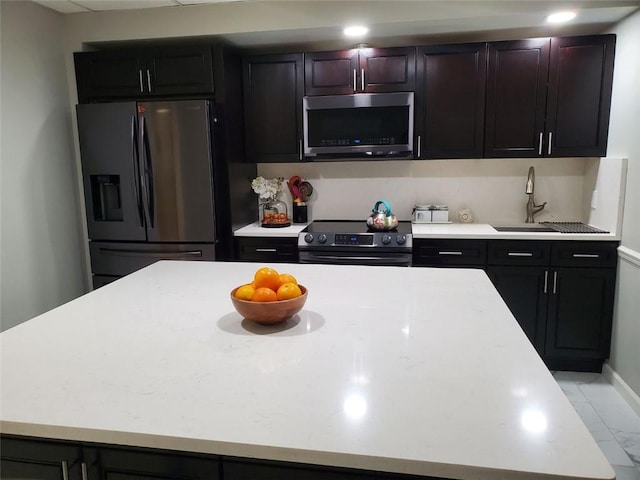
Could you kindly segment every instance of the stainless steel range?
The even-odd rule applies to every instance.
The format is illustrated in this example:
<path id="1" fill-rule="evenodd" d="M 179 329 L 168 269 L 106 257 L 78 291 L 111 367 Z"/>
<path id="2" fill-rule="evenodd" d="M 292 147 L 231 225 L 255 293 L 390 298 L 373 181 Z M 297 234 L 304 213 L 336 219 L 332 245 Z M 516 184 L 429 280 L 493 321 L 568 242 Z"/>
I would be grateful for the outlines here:
<path id="1" fill-rule="evenodd" d="M 396 229 L 389 231 L 369 231 L 365 221 L 322 220 L 313 222 L 299 234 L 298 241 L 299 259 L 300 263 L 308 263 L 360 265 L 411 266 L 412 256 L 412 236 L 411 223 L 407 221 L 400 222 Z"/>

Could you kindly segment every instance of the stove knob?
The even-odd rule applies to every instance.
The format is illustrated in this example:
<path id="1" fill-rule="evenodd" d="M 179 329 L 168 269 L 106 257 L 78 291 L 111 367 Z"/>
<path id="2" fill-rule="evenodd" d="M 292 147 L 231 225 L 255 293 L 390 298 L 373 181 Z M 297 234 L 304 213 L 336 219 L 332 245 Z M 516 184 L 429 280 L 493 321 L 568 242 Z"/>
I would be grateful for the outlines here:
<path id="1" fill-rule="evenodd" d="M 406 236 L 401 234 L 400 234 L 396 236 L 396 240 L 397 244 L 401 245 L 405 244 L 406 240 Z"/>
<path id="2" fill-rule="evenodd" d="M 382 236 L 382 243 L 386 245 L 388 245 L 391 241 L 391 236 L 387 234 L 386 234 Z"/>
<path id="3" fill-rule="evenodd" d="M 318 237 L 318 239 L 319 243 L 323 244 L 326 243 L 327 239 L 327 238 L 326 234 L 320 234 Z"/>
<path id="4" fill-rule="evenodd" d="M 304 238 L 304 239 L 306 243 L 310 243 L 313 242 L 314 237 L 311 233 L 307 233 Z"/>

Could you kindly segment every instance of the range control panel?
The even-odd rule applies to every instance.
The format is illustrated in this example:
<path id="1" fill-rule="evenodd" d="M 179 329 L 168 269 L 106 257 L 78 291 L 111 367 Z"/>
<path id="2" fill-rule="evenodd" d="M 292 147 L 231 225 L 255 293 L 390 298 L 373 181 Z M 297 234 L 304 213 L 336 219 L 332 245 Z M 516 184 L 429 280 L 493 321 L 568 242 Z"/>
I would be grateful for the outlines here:
<path id="1" fill-rule="evenodd" d="M 320 247 L 328 249 L 334 248 L 345 247 L 373 248 L 378 249 L 406 249 L 410 250 L 412 247 L 412 235 L 408 234 L 390 231 L 392 232 L 374 232 L 357 234 L 322 232 L 319 233 L 303 232 L 299 234 L 298 245 L 299 248 L 312 247 Z"/>

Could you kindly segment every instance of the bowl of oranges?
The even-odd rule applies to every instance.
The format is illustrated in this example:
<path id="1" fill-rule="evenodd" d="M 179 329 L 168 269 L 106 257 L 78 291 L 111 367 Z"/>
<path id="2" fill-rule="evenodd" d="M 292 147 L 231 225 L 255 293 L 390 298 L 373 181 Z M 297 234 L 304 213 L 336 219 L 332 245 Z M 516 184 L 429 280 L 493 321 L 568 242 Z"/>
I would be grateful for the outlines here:
<path id="1" fill-rule="evenodd" d="M 293 275 L 286 273 L 280 273 L 275 269 L 267 267 L 262 267 L 255 272 L 253 280 L 249 283 L 236 287 L 231 291 L 230 296 L 233 305 L 237 312 L 245 318 L 254 322 L 265 325 L 271 325 L 280 323 L 290 318 L 301 310 L 307 300 L 308 290 L 302 285 L 298 284 L 297 280 Z"/>

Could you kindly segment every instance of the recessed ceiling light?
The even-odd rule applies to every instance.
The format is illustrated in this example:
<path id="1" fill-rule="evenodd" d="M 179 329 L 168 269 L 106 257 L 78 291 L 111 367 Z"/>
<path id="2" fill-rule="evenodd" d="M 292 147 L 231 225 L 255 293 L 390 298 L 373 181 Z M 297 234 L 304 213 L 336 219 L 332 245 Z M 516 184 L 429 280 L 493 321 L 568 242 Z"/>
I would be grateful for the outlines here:
<path id="1" fill-rule="evenodd" d="M 354 37 L 362 36 L 366 35 L 369 31 L 367 27 L 363 26 L 351 26 L 344 28 L 343 32 L 345 36 Z"/>
<path id="2" fill-rule="evenodd" d="M 557 12 L 552 14 L 547 17 L 546 21 L 549 23 L 562 23 L 570 21 L 576 17 L 576 13 L 571 11 L 563 11 L 561 12 Z"/>

